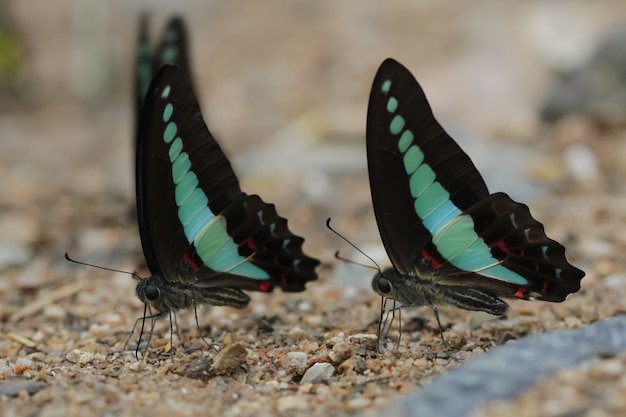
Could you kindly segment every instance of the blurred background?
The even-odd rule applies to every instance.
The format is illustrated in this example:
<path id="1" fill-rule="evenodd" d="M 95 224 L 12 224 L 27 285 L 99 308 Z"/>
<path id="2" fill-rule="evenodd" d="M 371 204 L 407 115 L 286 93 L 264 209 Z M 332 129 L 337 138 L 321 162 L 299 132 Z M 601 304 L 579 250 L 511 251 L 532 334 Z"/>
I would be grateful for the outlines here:
<path id="1" fill-rule="evenodd" d="M 212 396 L 185 371 L 193 358 L 211 357 L 220 346 L 239 340 L 250 346 L 251 409 L 273 406 L 263 393 L 295 392 L 299 380 L 288 373 L 277 379 L 279 351 L 295 349 L 294 340 L 307 342 L 312 356 L 328 350 L 323 341 L 337 335 L 376 332 L 380 299 L 369 289 L 372 271 L 334 260 L 335 251 L 360 262 L 366 261 L 323 226 L 330 216 L 335 228 L 383 265 L 388 264 L 373 214 L 365 154 L 365 125 L 369 91 L 379 64 L 390 56 L 407 66 L 421 83 L 439 121 L 470 155 L 492 191 L 504 191 L 528 205 L 549 236 L 565 244 L 569 261 L 587 272 L 580 291 L 562 304 L 511 302 L 511 316 L 482 328 L 467 312 L 452 308 L 439 309 L 448 336 L 464 348 L 454 354 L 442 347 L 431 312 L 422 311 L 431 331 L 419 327 L 407 312 L 406 340 L 412 334 L 410 358 L 392 369 L 387 355 L 380 355 L 372 377 L 387 391 L 360 396 L 359 385 L 348 379 L 351 369 L 338 377 L 340 388 L 353 387 L 360 402 L 350 405 L 351 392 L 330 396 L 324 384 L 305 399 L 328 407 L 360 409 L 391 401 L 443 369 L 440 364 L 449 359 L 451 366 L 494 345 L 529 334 L 579 326 L 626 311 L 626 234 L 622 232 L 626 217 L 626 3 L 622 0 L 532 0 L 378 1 L 182 0 L 176 1 L 0 0 L 0 329 L 0 373 L 3 378 L 21 374 L 50 384 L 27 408 L 3 401 L 19 414 L 40 412 L 40 403 L 61 410 L 97 403 L 131 415 L 168 415 L 195 406 L 188 414 L 223 414 L 245 389 L 229 393 L 219 378 L 210 381 Z M 136 281 L 127 275 L 78 266 L 64 261 L 64 251 L 78 260 L 146 275 L 134 211 L 134 69 L 139 18 L 147 14 L 155 46 L 168 19 L 177 14 L 187 22 L 194 83 L 206 122 L 232 162 L 245 192 L 259 194 L 289 220 L 291 231 L 305 237 L 305 253 L 321 259 L 320 278 L 300 294 L 253 294 L 249 309 L 203 309 L 198 329 L 191 311 L 179 315 L 184 351 L 162 361 L 158 352 L 143 373 L 131 352 L 121 352 L 131 326 L 144 309 L 134 295 Z M 65 356 L 74 347 L 108 356 L 87 367 Z M 152 343 L 161 348 L 169 342 L 169 321 L 161 320 Z M 433 369 L 428 355 L 443 349 Z M 273 318 L 274 333 L 263 328 L 266 318 Z M 196 334 L 212 339 L 208 350 Z M 308 403 L 294 397 L 298 407 Z"/>
<path id="2" fill-rule="evenodd" d="M 411 70 L 425 90 L 438 119 L 478 165 L 492 191 L 504 191 L 529 204 L 536 217 L 546 224 L 549 236 L 565 241 L 580 234 L 601 215 L 607 216 L 606 207 L 626 208 L 620 169 L 626 155 L 624 121 L 626 82 L 626 3 L 620 0 L 580 1 L 357 1 L 176 1 L 0 1 L 0 182 L 0 317 L 4 321 L 41 290 L 76 281 L 79 276 L 98 276 L 85 296 L 99 301 L 112 281 L 127 302 L 137 304 L 132 295 L 133 280 L 67 264 L 62 258 L 65 251 L 82 260 L 131 271 L 141 269 L 143 260 L 132 210 L 134 203 L 133 118 L 133 72 L 139 17 L 147 13 L 154 44 L 171 15 L 182 15 L 187 25 L 195 84 L 206 121 L 234 165 L 244 190 L 276 204 L 279 213 L 289 219 L 292 231 L 306 237 L 306 252 L 334 265 L 333 252 L 346 246 L 324 228 L 325 219 L 332 216 L 335 227 L 375 258 L 385 260 L 371 206 L 365 156 L 364 132 L 369 90 L 379 63 L 392 56 Z M 571 252 L 576 259 L 612 250 L 614 221 L 588 236 L 588 246 Z M 369 287 L 369 271 L 348 274 L 365 288 Z M 86 315 L 112 307 L 87 300 Z M 326 269 L 323 276 L 341 279 Z"/>

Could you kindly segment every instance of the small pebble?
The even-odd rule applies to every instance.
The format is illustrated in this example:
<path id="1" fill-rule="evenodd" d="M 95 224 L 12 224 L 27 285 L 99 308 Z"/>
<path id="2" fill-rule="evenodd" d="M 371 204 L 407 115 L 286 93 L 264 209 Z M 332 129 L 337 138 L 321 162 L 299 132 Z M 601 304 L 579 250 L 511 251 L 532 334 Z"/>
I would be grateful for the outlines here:
<path id="1" fill-rule="evenodd" d="M 218 375 L 227 375 L 232 373 L 242 364 L 246 363 L 247 357 L 247 351 L 240 343 L 234 343 L 236 344 L 229 345 L 225 347 L 216 355 L 211 371 Z"/>
<path id="2" fill-rule="evenodd" d="M 33 362 L 30 358 L 26 358 L 22 357 L 17 359 L 13 371 L 15 375 L 22 375 L 26 371 L 34 368 L 33 363 Z"/>
<path id="3" fill-rule="evenodd" d="M 65 357 L 68 361 L 76 364 L 83 365 L 89 364 L 93 361 L 95 357 L 93 353 L 89 352 L 82 351 L 78 349 L 74 349 L 68 353 Z"/>
<path id="4" fill-rule="evenodd" d="M 348 337 L 347 339 L 350 343 L 359 344 L 365 346 L 367 350 L 372 350 L 370 351 L 376 350 L 378 341 L 377 335 L 373 334 L 356 334 Z"/>
<path id="5" fill-rule="evenodd" d="M 139 360 L 131 363 L 128 368 L 132 371 L 135 372 L 140 372 L 143 368 L 143 361 Z"/>
<path id="6" fill-rule="evenodd" d="M 303 376 L 301 380 L 300 384 L 304 384 L 308 383 L 315 384 L 328 381 L 334 374 L 335 370 L 332 364 L 328 363 L 316 363 L 308 369 Z"/>
<path id="7" fill-rule="evenodd" d="M 346 360 L 352 356 L 352 344 L 345 341 L 341 341 L 333 346 L 332 350 L 329 354 L 330 358 L 335 365 L 339 364 Z"/>
<path id="8" fill-rule="evenodd" d="M 211 378 L 211 374 L 210 370 L 213 362 L 205 357 L 200 357 L 191 361 L 188 366 L 185 372 L 185 376 L 192 379 L 197 379 L 205 381 L 209 380 Z"/>
<path id="9" fill-rule="evenodd" d="M 307 366 L 308 362 L 308 355 L 304 352 L 288 352 L 284 357 L 284 365 L 288 371 L 293 371 L 300 372 L 305 370 Z"/>

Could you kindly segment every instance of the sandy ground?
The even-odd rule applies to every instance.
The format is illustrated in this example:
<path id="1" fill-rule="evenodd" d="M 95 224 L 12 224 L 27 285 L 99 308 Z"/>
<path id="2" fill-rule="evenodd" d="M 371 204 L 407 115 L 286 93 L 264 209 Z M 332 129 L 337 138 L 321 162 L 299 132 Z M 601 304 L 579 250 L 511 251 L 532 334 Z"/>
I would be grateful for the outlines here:
<path id="1" fill-rule="evenodd" d="M 549 125 L 539 123 L 538 108 L 554 84 L 554 75 L 587 59 L 601 38 L 612 30 L 626 10 L 622 2 L 514 2 L 482 1 L 428 2 L 279 2 L 265 2 L 179 2 L 177 7 L 136 2 L 4 2 L 2 8 L 20 33 L 24 55 L 14 86 L 3 91 L 0 119 L 0 377 L 0 414 L 5 416 L 144 415 L 153 417 L 177 415 L 270 416 L 357 415 L 387 406 L 442 373 L 496 346 L 533 334 L 577 327 L 625 312 L 626 288 L 624 270 L 626 203 L 626 124 L 621 121 L 602 122 L 576 114 Z M 365 157 L 364 124 L 370 85 L 379 63 L 390 55 L 410 68 L 424 87 L 437 116 L 475 161 L 493 191 L 506 191 L 530 205 L 533 215 L 545 225 L 548 235 L 566 245 L 569 260 L 587 272 L 580 291 L 561 304 L 513 301 L 506 317 L 497 321 L 453 308 L 440 308 L 447 346 L 443 345 L 432 313 L 427 309 L 405 311 L 399 347 L 397 321 L 381 355 L 374 350 L 381 301 L 369 288 L 372 271 L 334 260 L 335 251 L 364 263 L 363 259 L 323 226 L 330 216 L 336 228 L 374 258 L 386 263 L 371 207 Z M 148 354 L 137 359 L 134 352 L 121 350 L 143 307 L 133 294 L 136 281 L 130 275 L 77 266 L 64 261 L 63 252 L 87 262 L 146 275 L 133 209 L 131 71 L 138 17 L 144 9 L 152 12 L 154 37 L 172 13 L 185 15 L 192 44 L 192 66 L 206 120 L 233 162 L 244 189 L 276 204 L 294 232 L 306 237 L 305 251 L 322 260 L 318 279 L 300 294 L 253 294 L 248 309 L 201 308 L 198 328 L 191 310 L 178 314 L 179 333 L 170 347 L 169 322 L 158 322 Z M 568 371 L 542 383 L 524 396 L 485 411 L 491 415 L 561 415 L 539 407 L 551 399 L 575 400 L 580 415 L 617 415 L 626 407 L 597 401 L 591 393 L 618 388 L 606 382 L 606 374 L 617 381 L 626 362 L 622 356 Z"/>

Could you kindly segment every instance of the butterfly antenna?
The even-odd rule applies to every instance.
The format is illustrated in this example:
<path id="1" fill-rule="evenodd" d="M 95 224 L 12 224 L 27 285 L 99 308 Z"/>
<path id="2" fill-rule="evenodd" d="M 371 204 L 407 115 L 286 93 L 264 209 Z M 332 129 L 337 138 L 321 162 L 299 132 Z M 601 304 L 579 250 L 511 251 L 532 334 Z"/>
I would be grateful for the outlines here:
<path id="1" fill-rule="evenodd" d="M 109 271 L 122 273 L 130 275 L 137 279 L 141 280 L 142 278 L 134 272 L 130 272 L 111 268 L 101 266 L 87 263 L 76 260 L 71 258 L 67 252 L 65 254 L 65 259 L 70 262 L 77 264 L 95 268 Z"/>
<path id="2" fill-rule="evenodd" d="M 368 259 L 376 266 L 374 267 L 356 262 L 343 257 L 339 256 L 339 250 L 335 254 L 335 258 L 345 262 L 376 270 L 380 272 L 381 270 L 380 266 L 373 259 L 345 237 L 334 229 L 330 225 L 331 218 L 329 217 L 326 222 L 326 227 L 335 234 Z"/>

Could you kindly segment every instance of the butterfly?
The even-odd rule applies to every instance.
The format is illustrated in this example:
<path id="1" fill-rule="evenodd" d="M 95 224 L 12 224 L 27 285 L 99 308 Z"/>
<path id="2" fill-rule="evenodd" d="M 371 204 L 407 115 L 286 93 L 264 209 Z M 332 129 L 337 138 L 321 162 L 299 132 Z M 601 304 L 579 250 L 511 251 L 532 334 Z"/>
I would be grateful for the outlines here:
<path id="1" fill-rule="evenodd" d="M 135 86 L 134 90 L 135 98 L 135 105 L 136 127 L 138 127 L 141 110 L 145 96 L 153 76 L 160 67 L 165 64 L 170 64 L 179 66 L 187 76 L 191 78 L 191 70 L 187 32 L 183 17 L 175 16 L 169 19 L 163 32 L 157 49 L 153 52 L 149 36 L 149 21 L 147 15 L 143 15 L 140 19 L 136 50 L 135 71 Z"/>
<path id="2" fill-rule="evenodd" d="M 286 219 L 278 215 L 274 205 L 266 203 L 257 195 L 249 195 L 241 191 L 238 180 L 228 160 L 203 120 L 197 100 L 187 76 L 177 66 L 165 65 L 156 73 L 147 92 L 141 116 L 136 151 L 136 190 L 139 230 L 143 251 L 151 276 L 140 281 L 136 288 L 136 295 L 148 307 L 157 309 L 154 319 L 178 310 L 205 304 L 245 308 L 251 299 L 243 290 L 271 292 L 276 286 L 287 292 L 305 291 L 305 284 L 317 278 L 315 269 L 319 261 L 304 254 L 302 248 L 304 239 L 289 232 Z"/>
<path id="3" fill-rule="evenodd" d="M 381 65 L 375 77 L 370 96 L 367 119 L 367 160 L 374 211 L 382 240 L 393 267 L 377 273 L 372 282 L 373 290 L 386 299 L 392 299 L 403 307 L 431 306 L 439 323 L 436 304 L 448 304 L 467 310 L 482 311 L 495 315 L 503 315 L 509 305 L 499 297 L 561 302 L 571 293 L 577 292 L 585 273 L 568 262 L 562 245 L 546 236 L 543 225 L 532 217 L 527 206 L 514 201 L 506 194 L 501 192 L 490 194 L 484 181 L 469 157 L 437 122 L 421 87 L 413 76 L 403 65 L 392 59 L 387 59 Z M 379 331 L 381 337 L 383 306 Z"/>

